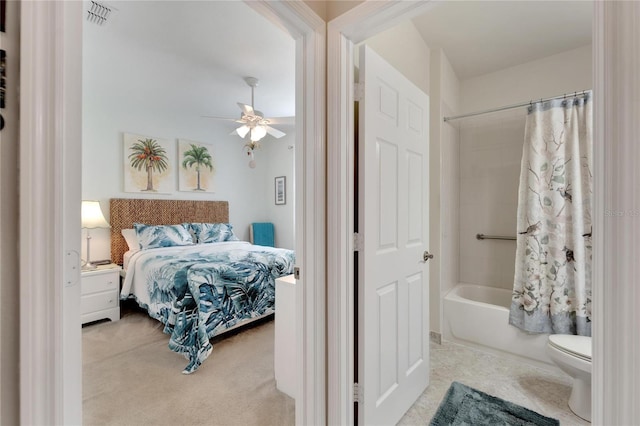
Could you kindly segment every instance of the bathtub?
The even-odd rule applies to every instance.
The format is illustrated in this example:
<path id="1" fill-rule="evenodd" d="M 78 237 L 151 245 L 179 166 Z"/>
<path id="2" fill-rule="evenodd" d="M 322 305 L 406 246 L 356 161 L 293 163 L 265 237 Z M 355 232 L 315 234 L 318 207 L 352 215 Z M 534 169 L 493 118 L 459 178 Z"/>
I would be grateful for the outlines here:
<path id="1" fill-rule="evenodd" d="M 511 291 L 498 288 L 469 284 L 459 284 L 448 292 L 444 299 L 444 337 L 451 341 L 483 348 L 493 352 L 498 352 L 525 358 L 534 364 L 544 367 L 552 367 L 553 363 L 546 353 L 547 334 L 528 334 L 508 324 L 509 312 L 509 307 L 511 303 Z"/>

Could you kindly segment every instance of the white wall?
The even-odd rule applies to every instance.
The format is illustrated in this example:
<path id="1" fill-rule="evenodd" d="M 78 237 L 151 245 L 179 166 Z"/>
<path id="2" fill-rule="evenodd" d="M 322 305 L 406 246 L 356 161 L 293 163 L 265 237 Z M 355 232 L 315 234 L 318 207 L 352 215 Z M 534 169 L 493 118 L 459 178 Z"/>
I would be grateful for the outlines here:
<path id="1" fill-rule="evenodd" d="M 512 289 L 515 264 L 515 241 L 490 240 L 476 240 L 476 234 L 515 236 L 517 211 L 520 165 L 524 136 L 525 109 L 516 109 L 491 116 L 487 115 L 460 121 L 460 225 L 460 278 L 462 282 Z"/>
<path id="2" fill-rule="evenodd" d="M 442 312 L 441 299 L 458 280 L 458 201 L 459 185 L 458 144 L 457 131 L 449 124 L 443 122 L 443 117 L 458 112 L 460 101 L 460 83 L 446 55 L 441 48 L 431 49 L 431 84 L 432 94 L 431 98 L 430 149 L 430 233 L 429 250 L 435 255 L 430 267 L 430 330 L 441 334 Z"/>
<path id="3" fill-rule="evenodd" d="M 536 99 L 555 96 L 570 92 L 592 89 L 592 62 L 591 44 L 579 48 L 477 77 L 462 81 L 462 113 L 504 106 Z"/>
<path id="4" fill-rule="evenodd" d="M 477 233 L 516 236 L 517 197 L 526 110 L 523 108 L 459 120 L 460 136 L 460 281 L 511 289 L 513 284 L 515 253 L 516 244 L 512 241 L 484 240 L 479 242 L 475 237 Z M 591 45 L 471 79 L 462 82 L 462 110 L 466 112 L 475 111 L 590 89 L 592 85 Z"/>
<path id="5" fill-rule="evenodd" d="M 366 44 L 369 46 L 394 67 L 427 94 L 430 94 L 430 79 L 429 75 L 430 65 L 430 50 L 418 31 L 412 21 L 406 21 L 366 40 Z"/>
<path id="6" fill-rule="evenodd" d="M 460 139 L 458 130 L 453 123 L 442 123 L 441 172 L 441 259 L 440 263 L 441 269 L 441 278 L 440 289 L 442 297 L 459 282 L 459 258 L 460 248 L 459 244 L 460 230 L 459 226 L 460 208 L 460 179 L 461 175 L 460 152 Z M 457 113 L 446 104 L 443 108 L 443 115 L 448 117 Z"/>
<path id="7" fill-rule="evenodd" d="M 267 177 L 265 181 L 266 187 L 264 190 L 267 195 L 265 214 L 265 220 L 273 222 L 275 231 L 275 243 L 277 247 L 295 249 L 295 237 L 294 233 L 295 225 L 294 205 L 295 201 L 294 195 L 295 191 L 294 169 L 295 159 L 295 133 L 291 132 L 281 139 L 271 141 L 265 160 L 267 172 Z M 279 176 L 285 176 L 286 180 L 286 205 L 275 205 L 275 194 L 274 179 Z"/>
<path id="8" fill-rule="evenodd" d="M 304 0 L 304 3 L 308 5 L 320 18 L 327 22 L 343 14 L 363 2 L 363 0 L 342 0 L 338 1 L 332 0 L 328 1 L 322 0 Z"/>
<path id="9" fill-rule="evenodd" d="M 273 189 L 265 188 L 265 182 L 273 182 L 273 172 L 293 177 L 293 162 L 281 163 L 278 170 L 269 171 L 272 145 L 280 142 L 268 136 L 260 142 L 262 147 L 256 151 L 256 169 L 250 169 L 243 148 L 244 142 L 240 137 L 229 135 L 236 123 L 203 118 L 219 101 L 216 97 L 216 87 L 223 79 L 217 79 L 216 70 L 188 63 L 182 58 L 157 50 L 149 50 L 130 40 L 119 39 L 96 25 L 85 25 L 83 57 L 83 199 L 98 199 L 108 220 L 108 199 L 117 198 L 201 199 L 229 201 L 230 219 L 238 238 L 249 241 L 249 223 L 256 221 L 276 221 L 272 214 L 282 214 L 286 218 L 293 216 L 293 191 L 288 192 L 288 203 L 277 211 L 271 209 Z M 172 193 L 151 195 L 123 192 L 124 151 L 122 137 L 124 131 L 173 141 L 174 154 L 177 149 L 176 139 L 182 138 L 212 145 L 216 172 L 214 193 L 177 192 L 177 172 Z M 109 230 L 93 230 L 91 234 L 91 256 L 93 260 L 110 258 Z M 284 230 L 288 224 L 279 225 L 285 244 L 292 245 L 293 221 L 289 221 L 290 230 Z M 238 85 L 246 84 L 239 78 Z M 177 159 L 172 166 L 178 168 Z"/>

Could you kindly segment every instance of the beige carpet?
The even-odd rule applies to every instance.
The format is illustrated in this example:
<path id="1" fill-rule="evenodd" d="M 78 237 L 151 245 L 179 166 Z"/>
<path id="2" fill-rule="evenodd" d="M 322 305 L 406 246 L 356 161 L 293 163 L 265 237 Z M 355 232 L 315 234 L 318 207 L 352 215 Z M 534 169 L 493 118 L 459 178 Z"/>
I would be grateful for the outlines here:
<path id="1" fill-rule="evenodd" d="M 187 363 L 183 356 L 167 349 L 168 336 L 162 332 L 162 325 L 141 312 L 128 310 L 120 321 L 91 324 L 83 327 L 83 412 L 85 425 L 294 425 L 294 400 L 276 389 L 273 370 L 274 322 L 269 322 L 215 343 L 212 354 L 194 374 L 184 376 L 181 372 Z"/>

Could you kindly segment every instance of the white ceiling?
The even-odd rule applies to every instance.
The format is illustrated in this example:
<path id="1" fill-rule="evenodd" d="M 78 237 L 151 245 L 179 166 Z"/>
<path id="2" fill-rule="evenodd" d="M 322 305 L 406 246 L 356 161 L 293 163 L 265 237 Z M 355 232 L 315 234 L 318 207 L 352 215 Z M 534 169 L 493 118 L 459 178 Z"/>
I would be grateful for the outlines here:
<path id="1" fill-rule="evenodd" d="M 218 95 L 203 115 L 238 116 L 237 102 L 250 103 L 250 89 L 241 78 L 253 75 L 261 80 L 256 92 L 255 107 L 271 117 L 293 116 L 295 112 L 295 42 L 289 35 L 241 1 L 116 1 L 106 0 L 107 4 L 117 9 L 102 30 L 114 37 L 121 37 L 125 43 L 135 43 L 176 56 L 176 60 L 191 61 L 194 65 L 210 68 Z M 414 23 L 430 48 L 442 47 L 460 79 L 465 79 L 589 44 L 591 39 L 591 17 L 592 3 L 588 1 L 443 1 L 426 15 L 414 19 Z"/>
<path id="2" fill-rule="evenodd" d="M 428 13 L 413 20 L 414 24 L 427 44 L 432 48 L 442 47 L 459 79 L 463 80 L 534 60 L 586 45 L 591 43 L 593 2 L 589 1 L 539 1 L 442 1 Z"/>
<path id="3" fill-rule="evenodd" d="M 136 43 L 156 51 L 163 51 L 180 59 L 212 70 L 212 83 L 216 88 L 216 98 L 211 101 L 211 109 L 202 111 L 202 115 L 215 115 L 236 118 L 241 113 L 235 102 L 251 104 L 251 91 L 242 78 L 246 76 L 259 78 L 259 85 L 255 91 L 255 107 L 271 117 L 293 116 L 295 112 L 295 42 L 292 37 L 241 1 L 116 1 L 106 0 L 104 3 L 117 9 L 101 30 L 114 37 L 122 38 L 122 43 Z"/>

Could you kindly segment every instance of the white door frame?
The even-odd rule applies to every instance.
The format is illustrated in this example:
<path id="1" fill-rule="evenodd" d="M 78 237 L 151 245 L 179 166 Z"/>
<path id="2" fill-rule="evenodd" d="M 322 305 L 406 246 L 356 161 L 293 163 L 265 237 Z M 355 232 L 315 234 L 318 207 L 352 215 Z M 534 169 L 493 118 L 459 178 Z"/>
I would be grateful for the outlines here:
<path id="1" fill-rule="evenodd" d="M 640 273 L 637 266 L 638 249 L 633 253 L 624 252 L 625 248 L 639 246 L 640 226 L 628 217 L 629 227 L 623 228 L 605 218 L 605 208 L 614 209 L 626 206 L 640 210 L 640 206 L 628 204 L 637 198 L 637 182 L 620 180 L 622 176 L 634 177 L 640 153 L 636 140 L 640 138 L 640 127 L 636 118 L 640 113 L 637 101 L 640 96 L 640 83 L 636 76 L 640 70 L 629 71 L 630 64 L 638 64 L 640 57 L 632 42 L 640 38 L 640 31 L 636 23 L 640 21 L 640 6 L 634 2 L 595 2 L 593 46 L 594 58 L 594 97 L 596 101 L 594 113 L 594 294 L 593 309 L 595 321 L 593 329 L 593 424 L 629 424 L 640 418 L 640 389 L 633 384 L 640 382 L 640 370 L 633 355 L 640 351 L 640 335 L 636 332 L 640 317 L 635 290 Z M 394 25 L 426 11 L 430 2 L 411 2 L 392 0 L 385 2 L 364 2 L 329 23 L 327 36 L 328 84 L 327 88 L 328 182 L 327 193 L 328 271 L 327 282 L 328 424 L 353 424 L 353 270 L 353 152 L 353 45 Z M 621 351 L 616 342 L 625 342 L 630 352 Z"/>
<path id="2" fill-rule="evenodd" d="M 326 23 L 302 2 L 250 1 L 246 3 L 289 32 L 296 41 L 296 123 L 295 182 L 296 205 L 295 209 L 296 255 L 296 264 L 301 270 L 301 285 L 297 286 L 296 318 L 300 319 L 296 325 L 298 364 L 298 380 L 296 404 L 296 425 L 320 425 L 326 423 L 326 359 L 325 350 L 326 298 L 325 293 L 326 271 L 325 249 L 326 193 L 325 83 L 326 69 Z"/>
<path id="3" fill-rule="evenodd" d="M 68 280 L 79 281 L 79 269 L 65 275 L 63 250 L 80 251 L 81 153 L 81 68 L 83 3 L 79 1 L 61 2 L 22 2 L 21 21 L 21 76 L 20 269 L 21 302 L 20 315 L 20 412 L 22 424 L 80 424 L 82 420 L 81 353 L 66 350 L 67 339 L 77 339 L 81 329 L 70 331 L 63 326 L 75 318 L 79 327 L 79 285 L 64 286 Z M 248 3 L 291 34 L 296 41 L 296 173 L 296 235 L 297 265 L 301 267 L 304 284 L 298 293 L 298 345 L 299 375 L 296 403 L 296 424 L 322 424 L 326 423 L 325 318 L 325 182 L 326 176 L 325 113 L 325 23 L 302 2 L 249 1 Z M 68 288 L 74 289 L 73 301 L 77 297 L 76 310 L 69 306 Z M 64 366 L 76 363 L 72 372 Z"/>
<path id="4" fill-rule="evenodd" d="M 427 2 L 393 1 L 383 2 L 374 1 L 362 3 L 329 23 L 327 37 L 327 95 L 328 148 L 327 159 L 328 168 L 327 217 L 327 245 L 330 249 L 327 258 L 327 309 L 328 415 L 328 425 L 354 424 L 353 392 L 354 361 L 354 285 L 353 274 L 356 266 L 353 261 L 354 185 L 354 100 L 353 91 L 354 73 L 353 46 L 394 25 L 422 13 L 432 5 Z"/>
<path id="5" fill-rule="evenodd" d="M 593 43 L 594 99 L 594 191 L 593 309 L 592 424 L 618 425 L 635 424 L 640 418 L 640 366 L 637 361 L 640 350 L 640 334 L 638 328 L 640 317 L 638 285 L 640 280 L 640 200 L 638 193 L 640 178 L 637 171 L 640 160 L 640 105 L 638 101 L 640 97 L 640 54 L 637 43 L 640 38 L 640 3 L 595 1 Z"/>
<path id="6" fill-rule="evenodd" d="M 20 424 L 80 424 L 82 420 L 82 375 L 80 309 L 80 270 L 81 138 L 82 2 L 22 2 L 21 7 L 20 131 L 20 226 Z"/>

